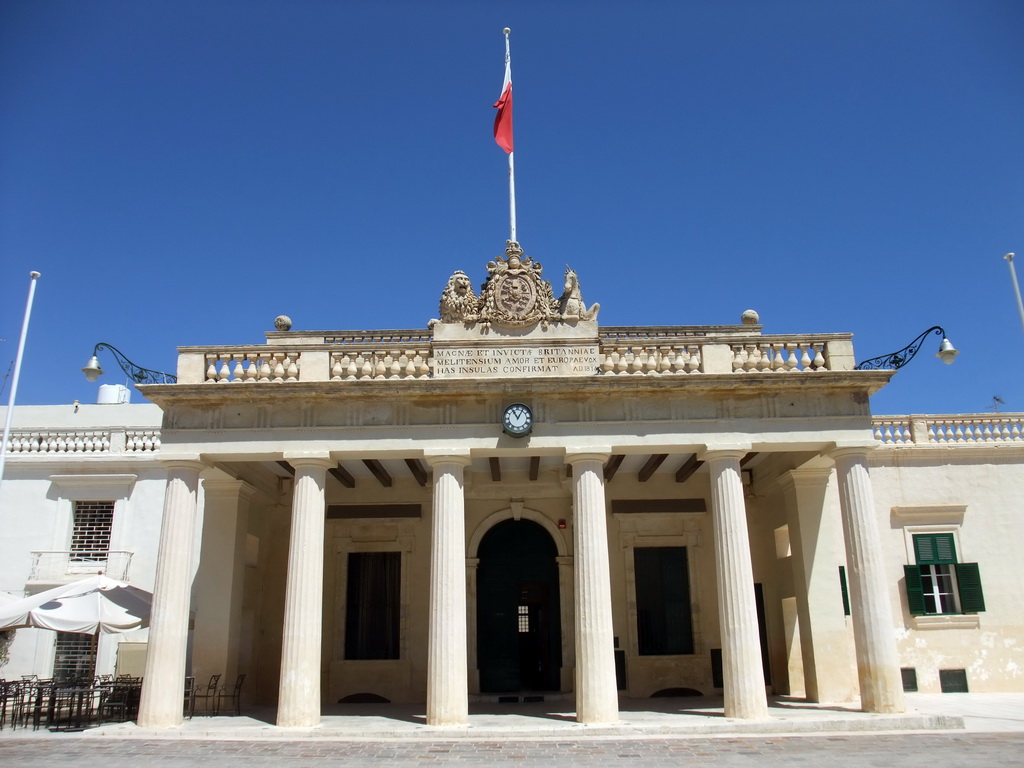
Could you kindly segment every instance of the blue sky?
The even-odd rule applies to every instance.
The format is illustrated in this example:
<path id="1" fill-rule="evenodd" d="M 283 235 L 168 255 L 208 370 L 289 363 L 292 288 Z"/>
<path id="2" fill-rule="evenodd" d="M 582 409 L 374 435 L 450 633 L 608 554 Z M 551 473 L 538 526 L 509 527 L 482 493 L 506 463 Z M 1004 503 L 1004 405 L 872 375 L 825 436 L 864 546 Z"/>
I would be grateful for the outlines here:
<path id="1" fill-rule="evenodd" d="M 506 155 L 492 142 L 491 127 L 503 70 L 503 26 L 512 27 L 518 238 L 557 284 L 567 263 L 579 273 L 585 300 L 601 302 L 602 325 L 734 324 L 747 307 L 759 311 L 766 333 L 853 332 L 858 360 L 897 350 L 931 325 L 942 325 L 962 353 L 952 367 L 936 361 L 937 337 L 872 400 L 875 413 L 985 412 L 999 396 L 1006 410 L 1024 411 L 1024 338 L 1003 253 L 1016 251 L 1024 268 L 1024 2 L 985 0 L 582 2 L 330 2 L 326 0 L 7 0 L 0 5 L 0 339 L 0 366 L 5 374 L 15 356 L 31 269 L 41 271 L 18 395 L 18 404 L 95 402 L 96 390 L 79 372 L 96 342 L 109 342 L 142 366 L 174 372 L 178 345 L 262 343 L 277 314 L 289 314 L 298 329 L 424 328 L 450 273 L 461 268 L 478 284 L 508 236 Z M 110 356 L 101 358 L 108 383 L 123 383 Z"/>

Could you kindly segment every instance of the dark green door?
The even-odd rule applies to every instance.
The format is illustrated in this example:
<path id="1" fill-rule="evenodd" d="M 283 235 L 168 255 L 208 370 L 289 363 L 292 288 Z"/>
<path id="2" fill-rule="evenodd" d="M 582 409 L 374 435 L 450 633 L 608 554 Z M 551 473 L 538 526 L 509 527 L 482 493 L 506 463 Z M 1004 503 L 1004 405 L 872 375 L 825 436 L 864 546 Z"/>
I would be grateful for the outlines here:
<path id="1" fill-rule="evenodd" d="M 477 592 L 477 654 L 482 692 L 558 691 L 561 664 L 557 551 L 549 535 L 541 526 L 529 521 L 507 520 L 493 527 L 485 536 L 480 545 Z"/>

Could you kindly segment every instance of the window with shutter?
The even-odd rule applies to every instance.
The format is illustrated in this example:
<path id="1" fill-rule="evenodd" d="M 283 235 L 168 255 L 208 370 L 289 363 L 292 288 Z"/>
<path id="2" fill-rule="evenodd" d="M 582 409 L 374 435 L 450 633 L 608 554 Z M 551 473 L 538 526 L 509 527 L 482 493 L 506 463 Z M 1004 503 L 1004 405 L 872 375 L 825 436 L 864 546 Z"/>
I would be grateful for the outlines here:
<path id="1" fill-rule="evenodd" d="M 916 534 L 912 537 L 916 564 L 904 566 L 905 582 L 909 612 L 913 615 L 931 615 L 973 613 L 985 610 L 979 570 L 976 563 L 957 563 L 954 533 L 937 533 L 933 534 Z"/>
<path id="2" fill-rule="evenodd" d="M 839 571 L 840 585 L 843 607 L 845 616 L 850 616 L 851 614 L 848 589 L 845 566 L 839 565 Z"/>

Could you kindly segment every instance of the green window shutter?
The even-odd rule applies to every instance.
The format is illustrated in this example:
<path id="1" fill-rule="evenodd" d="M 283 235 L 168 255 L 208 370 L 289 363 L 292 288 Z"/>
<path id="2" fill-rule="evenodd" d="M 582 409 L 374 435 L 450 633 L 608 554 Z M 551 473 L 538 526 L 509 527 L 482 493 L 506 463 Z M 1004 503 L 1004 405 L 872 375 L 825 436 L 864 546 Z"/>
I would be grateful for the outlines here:
<path id="1" fill-rule="evenodd" d="M 978 563 L 963 563 L 955 565 L 960 601 L 961 613 L 974 613 L 986 611 Z"/>
<path id="2" fill-rule="evenodd" d="M 844 615 L 850 616 L 851 614 L 846 575 L 845 566 L 839 565 L 839 575 Z"/>
<path id="3" fill-rule="evenodd" d="M 924 597 L 920 568 L 916 565 L 904 565 L 905 579 L 905 585 L 908 602 L 909 611 L 911 615 L 922 615 L 926 614 L 926 607 Z"/>
<path id="4" fill-rule="evenodd" d="M 941 533 L 939 534 L 915 534 L 913 538 L 915 554 L 917 564 L 948 564 L 956 562 L 956 555 L 953 533 Z"/>

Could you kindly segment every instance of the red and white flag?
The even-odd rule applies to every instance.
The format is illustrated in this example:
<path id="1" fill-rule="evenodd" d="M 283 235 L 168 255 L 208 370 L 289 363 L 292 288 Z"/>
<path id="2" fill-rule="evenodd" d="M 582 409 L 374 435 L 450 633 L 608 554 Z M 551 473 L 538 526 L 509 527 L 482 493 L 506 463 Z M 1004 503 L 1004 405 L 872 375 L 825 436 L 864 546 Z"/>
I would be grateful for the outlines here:
<path id="1" fill-rule="evenodd" d="M 506 153 L 513 153 L 512 97 L 512 89 L 510 60 L 507 35 L 506 37 L 506 51 L 504 80 L 500 97 L 494 106 L 498 111 L 494 123 L 494 137 L 497 144 L 503 148 Z"/>

